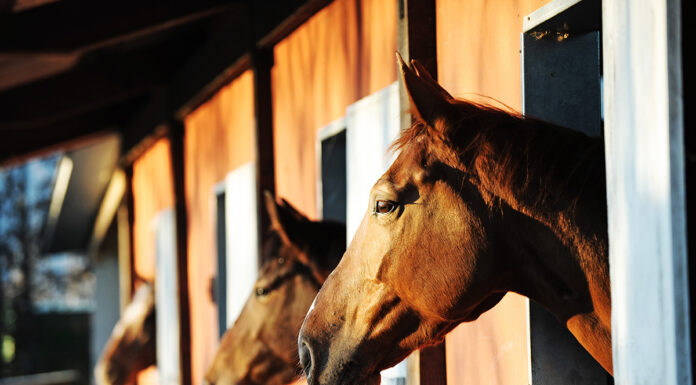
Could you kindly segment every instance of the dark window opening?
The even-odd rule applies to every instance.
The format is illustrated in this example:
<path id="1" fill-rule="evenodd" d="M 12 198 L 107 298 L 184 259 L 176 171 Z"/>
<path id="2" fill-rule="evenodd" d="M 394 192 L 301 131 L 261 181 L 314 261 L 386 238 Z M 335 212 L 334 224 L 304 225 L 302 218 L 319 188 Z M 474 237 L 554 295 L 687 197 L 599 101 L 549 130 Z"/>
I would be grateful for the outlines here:
<path id="1" fill-rule="evenodd" d="M 219 335 L 222 336 L 226 330 L 227 324 L 227 298 L 226 293 L 227 289 L 226 280 L 226 232 L 225 213 L 226 209 L 225 202 L 225 193 L 222 192 L 216 195 L 216 230 L 217 252 L 217 275 L 214 279 L 212 290 L 214 299 L 218 307 L 218 317 Z"/>
<path id="2" fill-rule="evenodd" d="M 603 137 L 601 5 L 601 0 L 584 0 L 547 19 L 525 32 L 523 36 L 523 89 L 524 111 L 526 115 L 583 132 L 590 136 Z M 564 325 L 560 324 L 555 317 L 541 306 L 532 301 L 530 305 L 530 337 L 532 380 L 533 384 L 613 384 L 613 379 L 577 341 Z"/>
<path id="3" fill-rule="evenodd" d="M 326 220 L 331 220 L 346 224 L 347 216 L 347 185 L 346 162 L 346 129 L 321 141 L 321 156 L 322 218 Z"/>

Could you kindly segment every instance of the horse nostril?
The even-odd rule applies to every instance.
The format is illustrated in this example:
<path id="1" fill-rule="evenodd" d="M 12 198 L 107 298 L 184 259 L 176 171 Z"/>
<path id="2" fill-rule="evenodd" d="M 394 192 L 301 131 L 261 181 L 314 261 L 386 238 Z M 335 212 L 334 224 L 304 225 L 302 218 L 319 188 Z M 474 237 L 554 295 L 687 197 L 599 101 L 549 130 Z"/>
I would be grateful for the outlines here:
<path id="1" fill-rule="evenodd" d="M 299 351 L 300 359 L 300 363 L 303 368 L 305 374 L 308 378 L 311 372 L 313 361 L 312 352 L 308 344 L 304 341 L 302 341 L 300 347 Z"/>

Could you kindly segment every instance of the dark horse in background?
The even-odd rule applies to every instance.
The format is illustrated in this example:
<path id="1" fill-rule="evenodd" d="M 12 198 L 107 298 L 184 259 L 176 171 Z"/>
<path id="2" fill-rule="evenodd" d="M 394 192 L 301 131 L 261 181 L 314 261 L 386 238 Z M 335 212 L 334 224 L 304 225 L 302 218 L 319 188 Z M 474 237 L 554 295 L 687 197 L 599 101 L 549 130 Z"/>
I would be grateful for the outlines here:
<path id="1" fill-rule="evenodd" d="M 271 194 L 266 194 L 265 203 L 271 222 L 271 235 L 263 246 L 264 264 L 251 295 L 237 321 L 225 334 L 206 377 L 207 383 L 219 385 L 252 384 L 283 385 L 299 378 L 300 368 L 297 350 L 297 336 L 303 320 L 322 283 L 337 264 L 345 250 L 345 226 L 337 223 L 311 221 L 284 200 L 279 204 Z M 98 385 L 122 385 L 135 383 L 138 372 L 156 364 L 156 338 L 154 285 L 146 283 L 140 286 L 112 333 L 95 368 L 95 378 Z"/>
<path id="2" fill-rule="evenodd" d="M 400 152 L 392 165 L 370 190 L 368 211 L 338 267 L 325 282 L 305 320 L 299 338 L 301 361 L 310 384 L 378 384 L 380 370 L 395 365 L 415 349 L 439 341 L 459 323 L 473 321 L 500 301 L 508 290 L 522 294 L 547 307 L 607 371 L 612 372 L 611 313 L 603 140 L 487 106 L 456 100 L 435 82 L 417 62 L 410 67 L 400 60 L 403 77 L 417 122 L 402 134 L 395 145 Z"/>
<path id="3" fill-rule="evenodd" d="M 337 264 L 346 248 L 345 226 L 337 223 L 311 221 L 284 200 L 279 204 L 271 194 L 266 194 L 265 203 L 271 222 L 270 236 L 263 246 L 264 264 L 251 295 L 235 324 L 226 332 L 205 379 L 208 383 L 218 385 L 251 384 L 283 385 L 296 380 L 301 375 L 297 349 L 297 336 L 303 320 L 322 283 Z M 156 363 L 156 338 L 154 285 L 146 283 L 140 286 L 112 333 L 95 368 L 95 378 L 98 385 L 117 385 L 134 384 L 138 372 Z"/>
<path id="4" fill-rule="evenodd" d="M 283 385 L 297 379 L 301 375 L 297 347 L 297 337 L 306 313 L 325 279 L 338 263 L 345 250 L 346 240 L 346 229 L 344 225 L 330 222 L 310 221 L 284 200 L 279 205 L 273 196 L 265 194 L 266 207 L 271 220 L 270 236 L 263 246 L 263 256 L 266 263 L 262 266 L 259 277 L 240 315 L 234 324 L 224 335 L 213 362 L 206 375 L 207 383 L 217 385 Z"/>
<path id="5" fill-rule="evenodd" d="M 114 327 L 111 337 L 107 342 L 95 367 L 94 374 L 97 385 L 118 385 L 135 384 L 138 372 L 156 364 L 156 318 L 154 285 L 150 283 L 143 283 L 136 291 L 131 302 L 125 310 L 121 318 Z"/>

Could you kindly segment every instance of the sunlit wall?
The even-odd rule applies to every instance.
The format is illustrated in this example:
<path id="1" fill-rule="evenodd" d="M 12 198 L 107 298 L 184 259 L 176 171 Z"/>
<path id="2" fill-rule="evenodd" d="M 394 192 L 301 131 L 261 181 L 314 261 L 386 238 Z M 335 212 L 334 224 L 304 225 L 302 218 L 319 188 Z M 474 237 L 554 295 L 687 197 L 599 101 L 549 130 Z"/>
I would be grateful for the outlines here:
<path id="1" fill-rule="evenodd" d="M 199 384 L 212 360 L 218 343 L 218 325 L 217 306 L 212 302 L 210 284 L 217 271 L 214 186 L 223 180 L 230 171 L 254 159 L 254 118 L 253 95 L 253 72 L 247 71 L 221 90 L 212 98 L 185 118 L 185 186 L 189 228 L 188 255 L 191 331 L 191 355 L 193 384 Z"/>
<path id="2" fill-rule="evenodd" d="M 522 31 L 522 18 L 545 4 L 549 0 L 436 0 L 438 74 L 440 83 L 456 97 L 473 98 L 485 102 L 491 102 L 476 95 L 483 95 L 494 98 L 519 111 L 521 107 L 521 80 L 520 35 Z M 511 292 L 496 307 L 482 316 L 474 323 L 462 324 L 447 336 L 447 375 L 449 384 L 527 384 L 529 380 L 529 369 L 527 318 L 527 299 Z"/>
<path id="3" fill-rule="evenodd" d="M 275 47 L 275 65 L 272 71 L 276 180 L 278 195 L 286 198 L 311 218 L 316 218 L 316 159 L 315 144 L 317 131 L 329 123 L 344 116 L 348 105 L 387 86 L 397 80 L 397 69 L 395 61 L 397 17 L 396 1 L 370 0 L 336 0 L 318 13 Z"/>

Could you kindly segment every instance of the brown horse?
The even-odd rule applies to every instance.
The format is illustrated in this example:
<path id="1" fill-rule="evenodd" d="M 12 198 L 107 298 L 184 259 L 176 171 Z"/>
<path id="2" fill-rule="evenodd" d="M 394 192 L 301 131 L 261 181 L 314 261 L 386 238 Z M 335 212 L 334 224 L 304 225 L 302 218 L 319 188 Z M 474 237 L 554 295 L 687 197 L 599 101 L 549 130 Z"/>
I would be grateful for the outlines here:
<path id="1" fill-rule="evenodd" d="M 388 171 L 376 183 L 370 193 L 368 210 L 341 262 L 326 281 L 305 320 L 299 339 L 301 361 L 310 384 L 379 384 L 379 371 L 397 363 L 415 349 L 439 341 L 460 322 L 474 321 L 510 291 L 526 295 L 549 309 L 607 371 L 612 372 L 611 311 L 608 257 L 603 140 L 491 107 L 454 99 L 415 62 L 411 68 L 400 60 L 403 77 L 417 122 L 394 143 L 400 153 Z"/>
<path id="2" fill-rule="evenodd" d="M 100 385 L 116 385 L 135 384 L 138 372 L 156 364 L 156 321 L 154 285 L 145 282 L 137 290 L 131 302 L 127 307 L 121 319 L 117 322 L 97 364 L 94 371 L 96 383 Z"/>
<path id="3" fill-rule="evenodd" d="M 279 205 L 271 195 L 266 194 L 266 205 L 271 221 L 271 234 L 263 248 L 263 256 L 266 263 L 262 266 L 259 278 L 239 317 L 231 328 L 224 334 L 218 351 L 205 379 L 211 384 L 220 385 L 253 384 L 282 385 L 297 379 L 301 374 L 297 349 L 297 336 L 306 313 L 324 280 L 338 263 L 345 249 L 345 226 L 337 223 L 310 221 L 284 200 Z"/>

